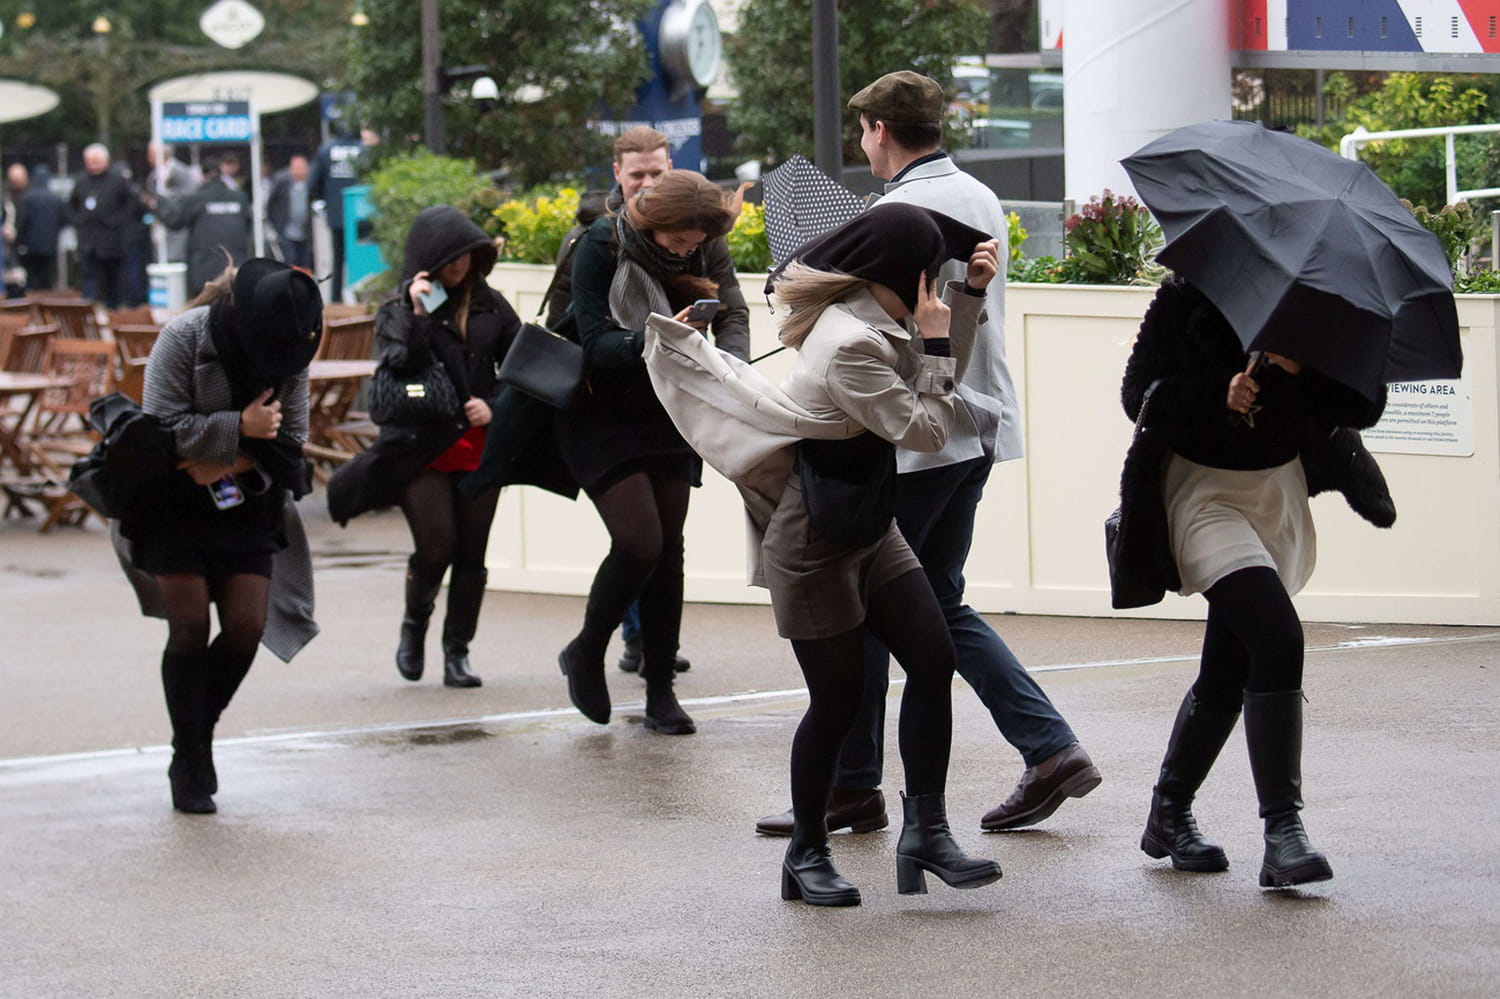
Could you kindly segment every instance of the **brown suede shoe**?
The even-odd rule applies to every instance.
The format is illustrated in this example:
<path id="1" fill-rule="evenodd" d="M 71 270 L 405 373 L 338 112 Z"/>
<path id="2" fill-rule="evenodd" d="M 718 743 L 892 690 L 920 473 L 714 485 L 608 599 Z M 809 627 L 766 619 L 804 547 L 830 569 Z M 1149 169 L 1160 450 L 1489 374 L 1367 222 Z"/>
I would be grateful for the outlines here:
<path id="1" fill-rule="evenodd" d="M 1036 766 L 1027 769 L 1009 798 L 983 816 L 980 827 L 985 831 L 1003 831 L 1035 825 L 1052 815 L 1067 797 L 1084 797 L 1102 782 L 1101 775 L 1079 743 L 1074 743 Z"/>
<path id="2" fill-rule="evenodd" d="M 883 795 L 879 789 L 835 789 L 831 793 L 826 818 L 828 831 L 832 833 L 847 828 L 852 833 L 865 833 L 887 828 L 889 821 Z M 764 817 L 756 823 L 756 832 L 767 836 L 788 837 L 792 835 L 794 826 L 793 812 L 789 811 Z"/>

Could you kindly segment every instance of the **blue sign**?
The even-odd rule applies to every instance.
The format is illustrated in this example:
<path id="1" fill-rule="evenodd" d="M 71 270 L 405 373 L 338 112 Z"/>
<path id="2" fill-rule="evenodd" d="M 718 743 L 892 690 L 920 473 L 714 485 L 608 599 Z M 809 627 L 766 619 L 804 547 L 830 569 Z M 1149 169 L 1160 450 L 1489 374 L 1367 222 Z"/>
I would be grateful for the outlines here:
<path id="1" fill-rule="evenodd" d="M 205 102 L 163 102 L 160 139 L 166 143 L 243 144 L 253 141 L 254 130 L 249 101 L 209 101 Z"/>

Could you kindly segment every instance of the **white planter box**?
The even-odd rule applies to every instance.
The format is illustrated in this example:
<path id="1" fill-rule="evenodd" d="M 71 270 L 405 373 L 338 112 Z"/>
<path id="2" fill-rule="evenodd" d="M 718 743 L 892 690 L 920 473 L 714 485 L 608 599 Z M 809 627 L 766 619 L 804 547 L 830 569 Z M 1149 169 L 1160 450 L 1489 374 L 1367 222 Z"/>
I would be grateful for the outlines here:
<path id="1" fill-rule="evenodd" d="M 1021 405 L 1027 457 L 997 466 L 979 512 L 967 574 L 969 602 L 981 611 L 1063 615 L 1201 618 L 1203 599 L 1172 597 L 1144 611 L 1116 612 L 1109 607 L 1102 522 L 1116 504 L 1120 464 L 1132 430 L 1119 404 L 1120 379 L 1134 334 L 1155 289 L 1058 285 L 1012 285 L 1007 292 L 1007 350 Z M 1460 296 L 1459 311 L 1466 365 L 1473 386 L 1474 456 L 1378 455 L 1400 512 L 1395 528 L 1381 532 L 1356 517 L 1336 494 L 1313 500 L 1319 538 L 1319 568 L 1296 604 L 1306 620 L 1500 624 L 1500 428 L 1495 341 L 1500 297 Z M 504 495 L 488 552 L 492 584 L 507 589 L 584 595 L 609 541 L 587 499 L 572 503 L 528 487 Z M 765 592 L 744 585 L 744 528 L 740 502 L 733 487 L 706 469 L 705 487 L 694 494 L 687 525 L 687 597 L 693 601 L 765 603 Z M 498 265 L 491 279 L 525 318 L 536 315 L 551 274 L 546 266 Z M 774 322 L 761 291 L 765 275 L 740 276 L 752 314 L 752 352 L 757 355 L 775 347 Z M 773 378 L 789 361 L 783 354 L 763 363 Z"/>

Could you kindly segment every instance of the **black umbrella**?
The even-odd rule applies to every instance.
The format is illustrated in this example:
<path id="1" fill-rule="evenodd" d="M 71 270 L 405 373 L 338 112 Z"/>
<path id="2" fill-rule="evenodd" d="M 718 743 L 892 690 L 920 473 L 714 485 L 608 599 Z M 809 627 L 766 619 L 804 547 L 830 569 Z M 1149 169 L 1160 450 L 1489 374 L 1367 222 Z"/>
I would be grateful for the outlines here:
<path id="1" fill-rule="evenodd" d="M 801 155 L 794 155 L 763 178 L 766 233 L 774 265 L 778 265 L 790 258 L 804 243 L 856 217 L 865 209 L 863 200 L 823 172 Z"/>
<path id="2" fill-rule="evenodd" d="M 1375 399 L 1386 381 L 1458 378 L 1462 365 L 1451 271 L 1441 245 L 1365 165 L 1342 157 L 1315 143 L 1250 122 L 1215 121 L 1181 128 L 1143 147 L 1121 162 L 1168 239 L 1157 259 L 1198 286 L 1228 319 L 1247 349 L 1284 353 Z"/>

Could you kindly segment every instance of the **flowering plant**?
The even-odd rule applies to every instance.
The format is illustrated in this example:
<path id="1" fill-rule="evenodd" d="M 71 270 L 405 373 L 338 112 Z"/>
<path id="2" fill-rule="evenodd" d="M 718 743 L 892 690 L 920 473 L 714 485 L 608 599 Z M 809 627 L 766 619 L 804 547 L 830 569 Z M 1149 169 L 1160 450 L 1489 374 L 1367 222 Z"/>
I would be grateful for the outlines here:
<path id="1" fill-rule="evenodd" d="M 1161 231 L 1145 207 L 1132 197 L 1115 195 L 1106 188 L 1102 196 L 1096 196 L 1065 222 L 1064 242 L 1071 260 L 1076 260 L 1088 283 L 1115 284 L 1131 284 L 1145 277 L 1150 260 L 1162 237 Z"/>

